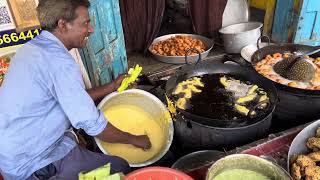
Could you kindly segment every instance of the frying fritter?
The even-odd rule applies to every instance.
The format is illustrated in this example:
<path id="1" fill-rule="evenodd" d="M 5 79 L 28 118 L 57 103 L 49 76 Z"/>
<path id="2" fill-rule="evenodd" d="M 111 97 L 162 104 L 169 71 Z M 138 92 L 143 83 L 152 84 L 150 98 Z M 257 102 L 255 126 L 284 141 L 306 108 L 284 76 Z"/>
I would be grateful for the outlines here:
<path id="1" fill-rule="evenodd" d="M 300 165 L 299 167 L 296 163 L 295 163 L 293 163 L 291 169 L 292 176 L 294 180 L 299 180 L 302 178 L 301 171 Z"/>
<path id="2" fill-rule="evenodd" d="M 184 87 L 183 85 L 178 84 L 172 94 L 175 95 L 177 95 L 183 92 L 185 88 Z"/>
<path id="3" fill-rule="evenodd" d="M 195 93 L 199 93 L 203 90 L 197 88 L 200 87 L 204 87 L 204 85 L 201 81 L 201 78 L 195 77 L 191 78 L 193 79 L 188 79 L 179 83 L 176 87 L 174 91 L 171 93 L 174 95 L 179 95 L 180 98 L 176 101 L 176 107 L 177 107 L 184 110 L 188 109 L 190 106 L 188 99 L 191 99 L 194 92 Z"/>
<path id="4" fill-rule="evenodd" d="M 236 101 L 236 103 L 240 104 L 244 104 L 253 100 L 257 97 L 257 96 L 256 92 L 255 94 L 249 94 L 243 97 L 238 98 Z"/>
<path id="5" fill-rule="evenodd" d="M 177 102 L 176 101 L 176 105 L 179 109 L 183 109 L 183 110 L 187 109 L 187 100 L 184 98 L 179 98 Z"/>
<path id="6" fill-rule="evenodd" d="M 171 114 L 176 115 L 177 114 L 175 106 L 172 100 L 171 101 L 165 93 L 166 100 L 168 105 L 168 110 L 169 110 Z"/>
<path id="7" fill-rule="evenodd" d="M 315 180 L 320 180 L 320 167 L 318 166 L 309 166 L 305 168 L 305 171 L 306 179 Z"/>
<path id="8" fill-rule="evenodd" d="M 202 83 L 200 78 L 194 77 L 194 78 L 183 81 L 178 84 L 172 94 L 175 95 L 182 94 L 180 93 L 185 93 L 185 98 L 191 98 L 191 94 L 192 92 L 199 93 L 202 91 L 195 86 L 204 87 L 204 84 Z"/>
<path id="9" fill-rule="evenodd" d="M 247 116 L 250 111 L 247 107 L 241 105 L 235 104 L 235 107 L 236 111 L 246 116 Z"/>
<path id="10" fill-rule="evenodd" d="M 220 82 L 224 87 L 228 87 L 229 85 L 230 84 L 225 76 L 224 76 L 220 78 Z"/>
<path id="11" fill-rule="evenodd" d="M 254 85 L 250 87 L 247 94 L 253 94 L 259 87 L 256 85 Z"/>
<path id="12" fill-rule="evenodd" d="M 184 98 L 190 99 L 192 97 L 192 93 L 191 89 L 185 89 L 184 92 Z"/>
<path id="13" fill-rule="evenodd" d="M 316 148 L 318 148 L 319 150 L 320 146 L 320 138 L 312 137 L 308 139 L 307 143 L 307 147 L 311 149 Z"/>
<path id="14" fill-rule="evenodd" d="M 306 155 L 298 155 L 296 162 L 297 165 L 300 166 L 301 170 L 304 170 L 306 167 L 311 166 L 316 166 L 316 163 L 310 158 Z"/>
<path id="15" fill-rule="evenodd" d="M 200 90 L 195 86 L 193 85 L 188 85 L 188 89 L 189 89 L 194 92 L 196 93 L 200 93 L 202 91 Z"/>

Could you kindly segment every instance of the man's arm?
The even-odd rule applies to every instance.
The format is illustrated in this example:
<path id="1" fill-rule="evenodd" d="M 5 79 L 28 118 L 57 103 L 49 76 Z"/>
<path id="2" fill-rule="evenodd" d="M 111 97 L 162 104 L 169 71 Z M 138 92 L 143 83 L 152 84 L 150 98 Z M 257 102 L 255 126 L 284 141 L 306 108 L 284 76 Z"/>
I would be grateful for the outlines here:
<path id="1" fill-rule="evenodd" d="M 106 95 L 111 93 L 116 90 L 115 83 L 113 82 L 99 87 L 89 89 L 88 91 L 87 89 L 87 92 L 89 95 L 93 100 L 94 101 L 96 101 L 102 98 Z"/>
<path id="2" fill-rule="evenodd" d="M 121 84 L 122 80 L 127 76 L 124 75 L 119 75 L 116 80 L 108 84 L 98 87 L 87 90 L 87 92 L 93 100 L 94 101 L 96 101 L 102 98 L 108 94 L 112 93 L 112 92 L 117 90 L 117 89 Z"/>
<path id="3" fill-rule="evenodd" d="M 109 121 L 105 129 L 99 134 L 96 137 L 103 141 L 110 143 L 111 143 L 131 144 L 139 148 L 141 148 L 145 150 L 151 148 L 151 144 L 149 139 L 148 136 L 144 135 L 142 135 L 136 136 L 126 132 L 124 132 L 113 126 Z"/>

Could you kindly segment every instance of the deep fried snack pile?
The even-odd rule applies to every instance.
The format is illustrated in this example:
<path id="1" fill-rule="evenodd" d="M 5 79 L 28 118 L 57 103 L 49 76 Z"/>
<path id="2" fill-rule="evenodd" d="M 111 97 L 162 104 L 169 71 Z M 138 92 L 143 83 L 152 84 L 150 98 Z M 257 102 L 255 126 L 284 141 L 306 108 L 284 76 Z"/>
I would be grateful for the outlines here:
<path id="1" fill-rule="evenodd" d="M 193 37 L 187 36 L 177 35 L 166 40 L 158 42 L 151 47 L 151 51 L 156 54 L 160 55 L 169 56 L 185 56 L 187 51 L 192 48 L 196 49 L 201 53 L 206 51 L 204 43 L 200 40 L 192 38 Z M 197 55 L 197 54 L 194 50 L 187 55 Z"/>
<path id="2" fill-rule="evenodd" d="M 298 155 L 292 158 L 291 173 L 292 176 L 294 180 L 303 180 L 301 179 L 310 180 L 319 180 L 320 178 L 320 166 L 317 166 L 317 163 L 320 162 L 320 129 L 319 127 L 316 131 L 316 136 L 312 137 L 307 140 L 307 147 L 311 149 L 313 152 L 306 155 Z"/>

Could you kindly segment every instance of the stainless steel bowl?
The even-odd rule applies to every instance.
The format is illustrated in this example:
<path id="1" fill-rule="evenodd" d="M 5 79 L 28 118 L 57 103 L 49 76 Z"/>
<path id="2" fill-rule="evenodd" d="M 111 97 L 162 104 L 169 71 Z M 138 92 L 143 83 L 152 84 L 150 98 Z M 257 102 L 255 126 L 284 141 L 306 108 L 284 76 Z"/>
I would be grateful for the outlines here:
<path id="1" fill-rule="evenodd" d="M 309 138 L 317 136 L 316 135 L 316 131 L 320 126 L 320 120 L 317 120 L 310 124 L 306 127 L 300 132 L 298 134 L 294 139 L 292 142 L 288 152 L 287 164 L 287 168 L 290 173 L 291 162 L 290 164 L 292 158 L 296 155 L 307 154 L 312 152 L 313 151 L 309 149 L 306 144 Z"/>
<path id="2" fill-rule="evenodd" d="M 151 51 L 152 46 L 157 43 L 179 35 L 186 36 L 188 36 L 192 38 L 200 40 L 204 43 L 206 51 L 201 53 L 201 59 L 207 57 L 210 51 L 213 47 L 213 43 L 210 39 L 200 35 L 192 34 L 169 34 L 157 38 L 155 39 L 154 40 L 148 49 L 155 58 L 156 59 L 160 61 L 165 63 L 176 64 L 184 64 L 186 63 L 185 58 L 185 56 L 167 56 L 156 54 Z M 187 56 L 188 63 L 195 63 L 199 59 L 199 55 L 189 55 L 191 56 Z"/>

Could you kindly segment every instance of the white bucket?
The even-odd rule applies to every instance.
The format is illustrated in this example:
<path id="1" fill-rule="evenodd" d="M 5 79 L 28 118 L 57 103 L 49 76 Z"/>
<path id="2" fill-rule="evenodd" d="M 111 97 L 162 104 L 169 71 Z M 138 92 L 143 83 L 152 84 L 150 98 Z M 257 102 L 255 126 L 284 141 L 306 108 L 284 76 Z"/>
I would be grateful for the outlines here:
<path id="1" fill-rule="evenodd" d="M 172 120 L 168 111 L 165 105 L 156 97 L 148 92 L 142 90 L 136 89 L 130 89 L 132 90 L 127 90 L 121 93 L 115 92 L 108 95 L 99 103 L 98 108 L 104 110 L 116 105 L 133 105 L 139 107 L 143 109 L 152 116 L 154 120 L 156 120 L 158 125 L 160 125 L 160 128 L 164 130 L 164 133 L 166 141 L 161 151 L 156 155 L 150 159 L 145 162 L 133 164 L 128 164 L 132 167 L 141 167 L 149 165 L 154 163 L 162 158 L 170 148 L 173 138 L 174 129 Z M 109 154 L 103 147 L 100 140 L 97 138 L 95 138 L 96 143 L 100 149 L 104 154 Z"/>

